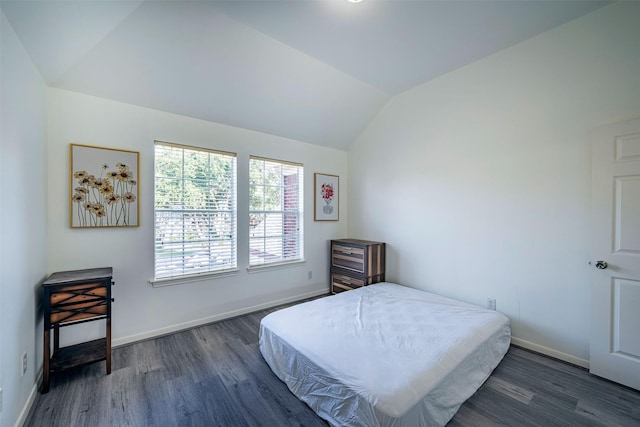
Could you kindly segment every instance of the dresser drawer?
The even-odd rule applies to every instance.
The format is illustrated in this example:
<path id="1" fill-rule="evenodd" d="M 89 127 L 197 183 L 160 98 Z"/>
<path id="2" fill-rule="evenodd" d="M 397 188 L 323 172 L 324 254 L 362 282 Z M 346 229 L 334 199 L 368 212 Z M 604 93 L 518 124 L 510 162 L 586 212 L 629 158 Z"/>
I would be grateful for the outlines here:
<path id="1" fill-rule="evenodd" d="M 332 264 L 333 266 L 360 273 L 364 273 L 365 269 L 365 248 L 354 247 L 338 244 L 334 244 L 332 247 Z"/>
<path id="2" fill-rule="evenodd" d="M 364 281 L 356 278 L 336 273 L 332 273 L 331 276 L 332 292 L 336 293 L 345 290 L 350 290 L 355 289 L 361 287 L 365 285 Z"/>

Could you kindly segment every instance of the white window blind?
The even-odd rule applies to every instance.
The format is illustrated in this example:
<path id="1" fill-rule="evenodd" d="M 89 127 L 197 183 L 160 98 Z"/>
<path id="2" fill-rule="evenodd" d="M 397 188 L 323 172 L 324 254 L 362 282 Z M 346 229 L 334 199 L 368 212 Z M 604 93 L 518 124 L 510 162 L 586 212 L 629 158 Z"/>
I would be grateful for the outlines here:
<path id="1" fill-rule="evenodd" d="M 249 190 L 250 200 L 249 222 L 250 240 L 249 244 L 250 258 L 249 262 L 250 266 L 257 266 L 299 260 L 303 259 L 303 164 L 274 160 L 250 156 L 250 186 Z"/>
<path id="2" fill-rule="evenodd" d="M 228 270 L 237 268 L 236 154 L 172 144 L 156 141 L 155 146 L 155 279 L 172 278 Z"/>

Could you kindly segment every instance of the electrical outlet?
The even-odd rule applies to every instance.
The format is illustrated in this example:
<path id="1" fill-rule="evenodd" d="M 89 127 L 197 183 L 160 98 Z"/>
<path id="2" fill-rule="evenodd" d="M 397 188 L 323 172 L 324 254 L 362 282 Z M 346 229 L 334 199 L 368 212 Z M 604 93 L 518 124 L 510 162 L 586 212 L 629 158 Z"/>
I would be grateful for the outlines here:
<path id="1" fill-rule="evenodd" d="M 312 271 L 308 271 L 308 280 L 311 280 L 312 278 Z"/>
<path id="2" fill-rule="evenodd" d="M 28 365 L 27 353 L 25 351 L 22 356 L 22 370 L 21 375 L 24 376 L 24 375 L 27 371 Z"/>
<path id="3" fill-rule="evenodd" d="M 487 301 L 486 307 L 491 310 L 496 310 L 496 299 L 488 298 Z"/>

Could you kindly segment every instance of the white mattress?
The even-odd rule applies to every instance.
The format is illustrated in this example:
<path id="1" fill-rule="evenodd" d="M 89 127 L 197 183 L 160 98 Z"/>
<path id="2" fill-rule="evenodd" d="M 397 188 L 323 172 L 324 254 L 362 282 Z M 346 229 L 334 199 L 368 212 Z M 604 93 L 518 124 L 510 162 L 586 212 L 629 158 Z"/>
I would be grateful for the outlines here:
<path id="1" fill-rule="evenodd" d="M 486 379 L 504 356 L 510 344 L 510 321 L 500 313 L 414 289 L 390 283 L 380 283 L 290 307 L 270 314 L 263 319 L 260 326 L 260 351 L 273 371 L 297 397 L 305 402 L 320 416 L 335 426 L 439 426 L 447 423 L 465 400 L 469 398 Z"/>

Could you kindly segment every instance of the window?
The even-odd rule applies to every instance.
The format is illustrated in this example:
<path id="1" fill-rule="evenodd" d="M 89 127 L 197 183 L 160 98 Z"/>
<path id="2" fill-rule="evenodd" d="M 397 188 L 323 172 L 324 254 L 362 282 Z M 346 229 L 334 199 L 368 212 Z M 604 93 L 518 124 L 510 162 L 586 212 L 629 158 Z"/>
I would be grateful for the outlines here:
<path id="1" fill-rule="evenodd" d="M 165 279 L 235 269 L 237 268 L 237 222 L 236 199 L 236 154 L 160 142 L 155 142 L 155 202 L 154 206 L 155 226 L 155 279 Z"/>
<path id="2" fill-rule="evenodd" d="M 250 172 L 250 181 L 249 194 L 250 198 L 249 225 L 249 266 L 257 266 L 292 261 L 303 260 L 303 164 L 279 161 L 251 156 L 249 168 Z"/>

